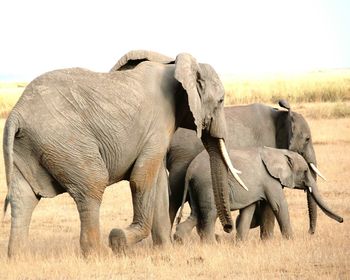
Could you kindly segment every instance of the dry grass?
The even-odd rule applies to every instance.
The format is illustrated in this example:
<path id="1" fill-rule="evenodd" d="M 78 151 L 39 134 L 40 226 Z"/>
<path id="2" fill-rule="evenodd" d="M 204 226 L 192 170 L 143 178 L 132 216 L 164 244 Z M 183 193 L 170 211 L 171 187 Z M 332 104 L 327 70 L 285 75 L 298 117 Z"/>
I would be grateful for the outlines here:
<path id="1" fill-rule="evenodd" d="M 343 118 L 350 117 L 350 102 L 346 101 L 342 102 L 326 102 L 308 103 L 290 104 L 293 110 L 302 114 L 309 119 L 324 119 L 339 118 Z"/>
<path id="2" fill-rule="evenodd" d="M 8 213 L 0 229 L 0 279 L 344 279 L 350 279 L 350 185 L 349 181 L 350 175 L 350 119 L 340 119 L 336 120 L 310 120 L 310 125 L 314 136 L 315 146 L 320 168 L 327 178 L 327 182 L 320 181 L 319 186 L 324 198 L 334 211 L 345 218 L 344 224 L 338 224 L 319 211 L 318 227 L 315 235 L 310 237 L 307 233 L 308 226 L 306 197 L 303 192 L 290 190 L 286 191 L 295 235 L 294 240 L 288 241 L 282 240 L 279 231 L 275 229 L 275 239 L 265 243 L 260 242 L 257 229 L 251 231 L 249 241 L 238 246 L 233 240 L 233 235 L 223 233 L 218 222 L 216 231 L 223 236 L 223 242 L 218 245 L 201 245 L 195 232 L 185 245 L 171 247 L 163 250 L 153 249 L 149 238 L 133 247 L 124 257 L 116 258 L 109 251 L 99 258 L 83 259 L 79 250 L 79 222 L 77 210 L 71 198 L 65 194 L 52 199 L 43 199 L 34 212 L 30 232 L 30 253 L 15 261 L 7 261 L 6 254 L 10 223 Z M 101 212 L 101 222 L 102 240 L 106 246 L 110 228 L 127 226 L 131 222 L 132 212 L 130 194 L 127 183 L 123 182 L 107 189 L 103 201 Z M 2 156 L 0 162 L 0 177 L 2 188 L 0 188 L 0 201 L 5 198 L 6 188 Z M 4 121 L 0 122 L 1 132 Z"/>
<path id="3" fill-rule="evenodd" d="M 10 111 L 17 101 L 22 93 L 27 83 L 21 82 L 0 82 L 0 118 L 4 118 L 7 117 Z"/>
<path id="4" fill-rule="evenodd" d="M 225 102 L 227 105 L 240 104 L 245 104 L 257 102 L 268 103 L 276 103 L 281 98 L 288 99 L 291 103 L 310 102 L 341 102 L 350 100 L 350 70 L 340 70 L 313 72 L 295 75 L 274 75 L 239 77 L 222 77 L 226 91 L 226 98 Z"/>

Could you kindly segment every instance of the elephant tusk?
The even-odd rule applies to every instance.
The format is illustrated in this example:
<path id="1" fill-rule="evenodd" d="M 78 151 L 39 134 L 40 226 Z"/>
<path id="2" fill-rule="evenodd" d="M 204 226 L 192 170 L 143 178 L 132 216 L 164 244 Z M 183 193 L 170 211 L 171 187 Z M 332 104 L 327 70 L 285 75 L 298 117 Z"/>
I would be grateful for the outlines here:
<path id="1" fill-rule="evenodd" d="M 239 184 L 247 191 L 248 191 L 248 189 L 244 183 L 240 178 L 238 175 L 239 174 L 242 172 L 234 168 L 228 154 L 225 143 L 224 143 L 223 139 L 219 139 L 220 146 L 220 150 L 222 154 L 226 164 L 228 167 L 230 171 Z"/>
<path id="2" fill-rule="evenodd" d="M 312 189 L 313 188 L 309 187 L 309 192 L 312 193 Z"/>
<path id="3" fill-rule="evenodd" d="M 313 171 L 324 180 L 326 181 L 326 179 L 322 174 L 313 163 L 311 163 L 309 164 Z"/>

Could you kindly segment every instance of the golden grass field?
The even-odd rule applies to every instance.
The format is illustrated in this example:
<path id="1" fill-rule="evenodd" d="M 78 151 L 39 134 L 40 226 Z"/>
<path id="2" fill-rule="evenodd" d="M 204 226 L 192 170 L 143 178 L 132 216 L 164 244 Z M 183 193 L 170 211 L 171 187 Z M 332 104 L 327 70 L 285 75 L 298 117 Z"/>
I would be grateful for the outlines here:
<path id="1" fill-rule="evenodd" d="M 290 102 L 294 109 L 306 115 L 313 135 L 319 168 L 327 178 L 327 182 L 319 180 L 319 187 L 324 199 L 332 209 L 344 218 L 344 223 L 340 224 L 330 219 L 320 211 L 315 235 L 311 236 L 307 233 L 308 227 L 306 196 L 302 191 L 286 190 L 294 236 L 293 240 L 283 240 L 277 226 L 275 230 L 275 239 L 263 243 L 259 239 L 258 229 L 251 230 L 248 241 L 242 244 L 235 243 L 233 234 L 224 233 L 217 221 L 216 230 L 222 237 L 222 242 L 217 245 L 201 245 L 195 230 L 184 245 L 176 245 L 163 249 L 153 249 L 150 237 L 127 251 L 125 256 L 117 258 L 109 251 L 102 256 L 85 259 L 81 256 L 79 246 L 79 234 L 80 228 L 78 214 L 73 200 L 66 194 L 50 199 L 43 199 L 34 212 L 30 232 L 30 252 L 15 261 L 7 259 L 7 247 L 10 225 L 10 213 L 7 213 L 0 227 L 0 279 L 350 279 L 350 140 L 350 117 L 347 113 L 344 117 L 333 114 L 331 109 L 324 114 L 323 106 L 332 108 L 343 102 L 348 109 L 350 87 L 343 97 L 332 103 L 304 103 Z M 113 227 L 125 227 L 131 222 L 132 214 L 131 198 L 127 182 L 122 182 L 106 189 L 101 209 L 101 224 L 102 242 L 107 246 L 108 234 Z M 4 170 L 3 158 L 0 156 L 0 207 L 7 191 Z M 323 112 L 308 116 L 308 111 L 319 110 Z M 266 99 L 267 103 L 276 104 L 276 100 Z M 0 131 L 3 130 L 4 118 L 0 122 Z"/>

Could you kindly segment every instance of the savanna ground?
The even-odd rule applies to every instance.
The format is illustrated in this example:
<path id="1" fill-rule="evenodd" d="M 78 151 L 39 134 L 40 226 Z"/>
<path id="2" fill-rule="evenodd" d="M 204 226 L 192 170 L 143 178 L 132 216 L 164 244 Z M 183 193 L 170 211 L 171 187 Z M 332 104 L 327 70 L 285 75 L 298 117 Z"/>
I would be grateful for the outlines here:
<path id="1" fill-rule="evenodd" d="M 188 279 L 350 279 L 350 152 L 350 72 L 335 72 L 328 73 L 319 72 L 297 77 L 279 77 L 259 79 L 244 78 L 224 80 L 227 93 L 226 104 L 261 102 L 275 104 L 279 98 L 284 97 L 289 100 L 293 109 L 304 114 L 310 124 L 319 167 L 327 178 L 327 183 L 319 179 L 319 187 L 324 199 L 333 210 L 344 218 L 344 223 L 340 224 L 330 219 L 319 210 L 318 220 L 316 233 L 312 236 L 307 233 L 308 221 L 305 192 L 286 189 L 294 235 L 294 240 L 283 240 L 276 225 L 274 239 L 266 242 L 259 241 L 259 231 L 255 229 L 251 230 L 248 242 L 236 245 L 233 234 L 225 234 L 217 221 L 216 230 L 222 237 L 222 242 L 217 245 L 201 245 L 195 230 L 185 245 L 175 245 L 165 249 L 154 249 L 149 238 L 137 244 L 123 256 L 117 258 L 109 251 L 99 257 L 85 259 L 81 256 L 79 246 L 79 218 L 74 202 L 68 195 L 64 194 L 52 199 L 42 199 L 33 215 L 30 231 L 30 252 L 15 261 L 7 259 L 7 247 L 10 225 L 10 213 L 7 213 L 0 227 L 0 279 Z M 110 228 L 128 226 L 132 217 L 131 197 L 127 182 L 122 182 L 106 189 L 101 209 L 101 230 L 103 243 L 106 247 Z M 8 84 L 0 83 L 0 115 L 4 118 L 19 96 L 25 83 Z M 0 202 L 4 199 L 7 191 L 4 170 L 3 158 L 0 156 Z M 5 120 L 0 121 L 0 130 L 2 132 Z"/>

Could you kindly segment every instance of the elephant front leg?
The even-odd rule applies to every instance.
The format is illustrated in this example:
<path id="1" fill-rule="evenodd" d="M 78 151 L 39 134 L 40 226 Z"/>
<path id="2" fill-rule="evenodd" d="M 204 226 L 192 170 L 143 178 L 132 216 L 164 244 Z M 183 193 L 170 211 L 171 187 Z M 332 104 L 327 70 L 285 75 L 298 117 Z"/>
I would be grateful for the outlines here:
<path id="1" fill-rule="evenodd" d="M 286 200 L 284 196 L 283 195 L 280 206 L 278 211 L 274 211 L 276 215 L 276 218 L 278 222 L 281 232 L 282 236 L 287 239 L 289 239 L 293 238 L 293 234 L 291 225 L 287 201 Z"/>
<path id="2" fill-rule="evenodd" d="M 277 220 L 283 237 L 287 239 L 291 239 L 293 236 L 290 220 L 287 201 L 280 185 L 276 183 L 274 187 L 273 187 L 266 193 L 268 201 L 273 212 Z"/>
<path id="3" fill-rule="evenodd" d="M 156 188 L 157 187 L 155 203 L 155 207 L 153 219 L 152 231 L 152 239 L 154 245 L 163 246 L 170 244 L 171 240 L 171 225 L 169 215 L 169 201 L 168 180 L 164 164 L 163 163 L 158 176 L 157 184 Z"/>
<path id="4" fill-rule="evenodd" d="M 112 229 L 109 236 L 109 245 L 115 254 L 119 254 L 125 251 L 127 247 L 149 236 L 153 220 L 155 201 L 157 187 L 156 187 L 159 171 L 164 157 L 160 157 L 153 159 L 144 157 L 138 159 L 135 164 L 130 179 L 130 186 L 132 195 L 133 211 L 134 212 L 132 224 L 124 229 Z"/>
<path id="5" fill-rule="evenodd" d="M 184 240 L 189 236 L 192 230 L 197 224 L 197 216 L 195 215 L 191 212 L 191 214 L 185 221 L 181 223 L 176 226 L 176 231 L 174 234 L 174 241 L 180 244 L 183 244 Z"/>

